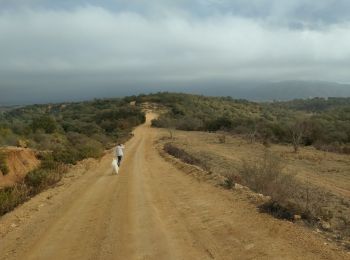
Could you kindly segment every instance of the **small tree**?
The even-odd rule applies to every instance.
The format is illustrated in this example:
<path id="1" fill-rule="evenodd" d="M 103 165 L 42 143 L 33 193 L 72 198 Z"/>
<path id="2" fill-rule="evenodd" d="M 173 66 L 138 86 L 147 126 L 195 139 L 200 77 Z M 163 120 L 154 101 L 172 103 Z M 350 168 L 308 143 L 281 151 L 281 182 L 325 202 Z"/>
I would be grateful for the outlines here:
<path id="1" fill-rule="evenodd" d="M 271 196 L 272 200 L 286 205 L 288 201 L 292 196 L 294 187 L 295 180 L 294 175 L 289 174 L 284 171 L 285 164 L 281 158 L 277 156 L 266 150 L 262 158 L 254 158 L 254 161 L 244 161 L 240 169 L 240 175 L 244 184 L 256 192 L 261 193 L 265 195 Z"/>
<path id="2" fill-rule="evenodd" d="M 307 122 L 304 120 L 297 120 L 292 124 L 291 124 L 289 128 L 291 137 L 291 141 L 294 149 L 294 152 L 297 153 L 302 142 L 304 136 L 305 136 L 307 129 Z"/>

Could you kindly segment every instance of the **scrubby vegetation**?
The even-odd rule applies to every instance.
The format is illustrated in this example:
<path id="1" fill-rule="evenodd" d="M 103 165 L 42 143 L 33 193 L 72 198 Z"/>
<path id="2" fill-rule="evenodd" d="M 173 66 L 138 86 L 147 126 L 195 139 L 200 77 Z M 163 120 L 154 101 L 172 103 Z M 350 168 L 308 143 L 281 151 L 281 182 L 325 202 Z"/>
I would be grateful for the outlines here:
<path id="1" fill-rule="evenodd" d="M 259 143 L 252 144 L 248 141 L 234 135 L 227 134 L 225 144 L 220 141 L 221 133 L 210 133 L 175 131 L 175 138 L 169 139 L 164 130 L 164 136 L 159 142 L 168 143 L 199 161 L 195 164 L 201 167 L 201 163 L 205 161 L 209 175 L 203 174 L 203 179 L 209 179 L 216 184 L 228 189 L 235 187 L 234 193 L 247 195 L 247 199 L 256 204 L 261 212 L 268 213 L 276 217 L 302 223 L 317 229 L 330 239 L 335 239 L 343 246 L 350 245 L 350 201 L 348 197 L 348 190 L 349 155 L 331 153 L 327 153 L 308 148 L 301 149 L 298 154 L 293 153 L 290 147 L 285 145 L 273 145 L 267 148 Z M 246 192 L 248 187 L 257 193 Z"/>
<path id="2" fill-rule="evenodd" d="M 33 105 L 15 109 L 8 111 L 1 115 L 0 120 L 0 145 L 12 145 L 25 146 L 39 150 L 43 150 L 52 151 L 53 158 L 55 161 L 73 164 L 82 159 L 90 157 L 96 158 L 100 156 L 105 148 L 109 148 L 118 140 L 127 138 L 131 128 L 143 122 L 145 118 L 139 107 L 133 106 L 129 106 L 129 103 L 121 99 L 110 99 L 108 100 L 96 100 L 87 102 L 55 104 L 49 105 Z"/>
<path id="3" fill-rule="evenodd" d="M 26 175 L 23 183 L 26 185 L 29 195 L 34 195 L 47 188 L 53 185 L 59 181 L 67 170 L 67 166 L 64 163 L 55 161 L 50 155 L 46 155 L 44 159 L 43 159 L 39 168 L 33 170 Z"/>
<path id="4" fill-rule="evenodd" d="M 191 155 L 182 149 L 179 148 L 175 146 L 170 143 L 166 143 L 164 146 L 164 151 L 173 156 L 180 159 L 182 161 L 189 164 L 197 165 L 203 168 L 204 169 L 208 168 L 207 167 L 204 162 L 203 162 L 197 158 Z"/>
<path id="5" fill-rule="evenodd" d="M 22 107 L 6 111 L 0 114 L 0 146 L 17 146 L 33 148 L 40 152 L 41 164 L 39 168 L 28 173 L 22 183 L 11 187 L 0 189 L 0 215 L 4 214 L 33 195 L 53 185 L 59 181 L 67 169 L 67 164 L 74 164 L 85 158 L 98 158 L 102 156 L 104 150 L 110 148 L 117 142 L 122 142 L 127 139 L 132 128 L 145 121 L 145 115 L 138 106 L 130 106 L 126 100 L 118 99 L 110 99 L 106 100 L 97 100 L 86 102 L 38 105 Z M 0 152 L 0 170 L 4 175 L 8 172 L 5 158 Z"/>
<path id="6" fill-rule="evenodd" d="M 24 202 L 28 197 L 28 193 L 26 185 L 20 184 L 17 185 L 12 187 L 8 187 L 1 189 L 0 190 L 0 216 L 10 211 L 18 205 Z"/>
<path id="7" fill-rule="evenodd" d="M 258 158 L 252 162 L 244 161 L 240 170 L 240 175 L 242 179 L 242 183 L 250 188 L 254 191 L 265 195 L 270 196 L 273 202 L 277 202 L 286 206 L 295 191 L 296 183 L 293 175 L 283 173 L 284 166 L 280 158 L 266 150 L 263 158 Z"/>
<path id="8" fill-rule="evenodd" d="M 273 143 L 288 143 L 293 145 L 295 153 L 301 145 L 312 145 L 318 149 L 343 153 L 350 153 L 350 98 L 331 98 L 327 99 L 319 98 L 304 100 L 297 100 L 285 102 L 261 103 L 250 102 L 245 100 L 235 100 L 230 97 L 208 97 L 193 95 L 169 93 L 159 93 L 150 95 L 142 95 L 129 98 L 142 102 L 146 101 L 158 103 L 168 108 L 168 112 L 163 114 L 151 124 L 155 127 L 173 128 L 190 131 L 224 131 L 241 135 L 252 141 L 260 141 L 266 144 Z"/>
<path id="9" fill-rule="evenodd" d="M 2 151 L 0 151 L 0 171 L 3 175 L 7 175 L 9 171 L 9 170 L 6 160 L 6 154 Z"/>

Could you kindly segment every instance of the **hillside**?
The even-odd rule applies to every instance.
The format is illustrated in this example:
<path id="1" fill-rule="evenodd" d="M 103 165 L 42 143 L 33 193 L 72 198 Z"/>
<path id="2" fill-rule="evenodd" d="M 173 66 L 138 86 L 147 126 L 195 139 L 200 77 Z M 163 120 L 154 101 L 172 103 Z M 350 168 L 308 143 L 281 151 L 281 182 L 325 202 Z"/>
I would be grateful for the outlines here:
<path id="1" fill-rule="evenodd" d="M 317 98 L 305 100 L 296 100 L 284 102 L 261 103 L 244 100 L 235 100 L 229 97 L 210 97 L 173 93 L 160 93 L 149 95 L 143 95 L 130 98 L 142 102 L 147 101 L 161 104 L 167 108 L 168 112 L 162 114 L 158 119 L 153 122 L 152 126 L 191 131 L 224 131 L 244 136 L 249 139 L 261 141 L 266 144 L 271 143 L 286 143 L 293 144 L 295 150 L 304 145 L 308 146 L 312 145 L 318 149 L 343 153 L 349 153 L 350 133 L 350 98 L 333 98 L 327 99 Z"/>
<path id="2" fill-rule="evenodd" d="M 0 146 L 21 146 L 33 148 L 42 151 L 54 151 L 53 155 L 63 160 L 68 163 L 72 163 L 85 157 L 98 157 L 105 148 L 111 147 L 117 140 L 121 140 L 127 138 L 129 133 L 133 127 L 144 121 L 144 115 L 138 107 L 132 106 L 120 99 L 108 99 L 82 102 L 70 103 L 48 104 L 27 106 L 9 110 L 0 115 Z"/>

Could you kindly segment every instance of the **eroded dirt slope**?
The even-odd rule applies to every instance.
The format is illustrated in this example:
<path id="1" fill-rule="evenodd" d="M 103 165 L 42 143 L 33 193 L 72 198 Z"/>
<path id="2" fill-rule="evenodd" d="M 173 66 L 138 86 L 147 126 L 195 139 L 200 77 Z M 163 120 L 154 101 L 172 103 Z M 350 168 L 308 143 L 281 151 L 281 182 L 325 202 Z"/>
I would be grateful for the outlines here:
<path id="1" fill-rule="evenodd" d="M 13 147 L 7 147 L 5 148 L 1 148 L 1 152 L 6 155 L 6 161 L 9 171 L 6 175 L 0 174 L 0 187 L 13 185 L 15 183 L 23 179 L 27 173 L 37 167 L 41 162 L 36 158 L 36 154 L 33 150 L 25 148 Z"/>

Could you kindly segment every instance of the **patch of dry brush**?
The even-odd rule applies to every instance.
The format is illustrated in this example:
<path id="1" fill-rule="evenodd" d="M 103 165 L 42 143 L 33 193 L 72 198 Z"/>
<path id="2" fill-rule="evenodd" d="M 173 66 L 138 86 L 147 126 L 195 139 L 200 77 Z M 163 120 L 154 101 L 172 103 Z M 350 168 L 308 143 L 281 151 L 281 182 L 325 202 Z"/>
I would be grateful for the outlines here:
<path id="1" fill-rule="evenodd" d="M 330 237 L 335 238 L 340 241 L 345 241 L 350 235 L 350 220 L 346 213 L 350 206 L 350 202 L 344 198 L 340 198 L 332 194 L 309 182 L 303 182 L 296 178 L 295 174 L 288 174 L 285 170 L 285 163 L 283 159 L 266 149 L 265 153 L 260 157 L 252 158 L 242 161 L 241 165 L 238 164 L 237 169 L 233 168 L 231 164 L 226 164 L 218 158 L 214 160 L 220 164 L 220 173 L 224 178 L 222 186 L 227 189 L 232 189 L 236 183 L 248 187 L 253 191 L 264 195 L 271 198 L 259 203 L 259 208 L 262 212 L 266 212 L 278 218 L 293 220 L 300 218 L 310 225 L 321 229 L 328 232 Z M 203 160 L 200 156 L 195 156 L 180 148 L 171 143 L 167 143 L 164 147 L 164 151 L 184 162 L 198 166 L 207 171 L 212 172 L 213 169 L 210 163 L 210 158 Z M 341 205 L 341 210 L 337 205 Z M 218 168 L 214 171 L 217 172 Z"/>

